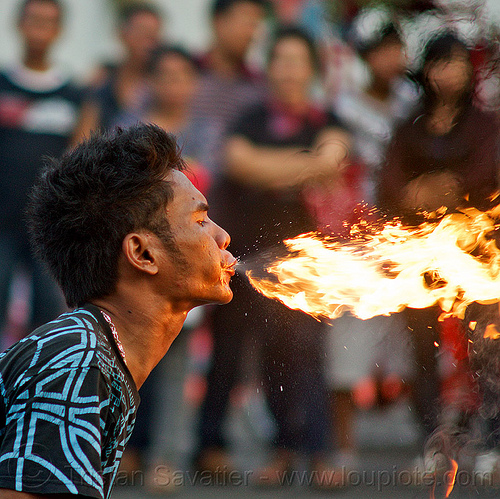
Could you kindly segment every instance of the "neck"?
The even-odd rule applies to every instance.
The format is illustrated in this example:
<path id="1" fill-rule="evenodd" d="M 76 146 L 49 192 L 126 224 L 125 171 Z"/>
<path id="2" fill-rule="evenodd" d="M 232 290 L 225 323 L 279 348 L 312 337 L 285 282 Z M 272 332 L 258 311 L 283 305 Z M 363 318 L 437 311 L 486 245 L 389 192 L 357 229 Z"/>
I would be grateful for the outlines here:
<path id="1" fill-rule="evenodd" d="M 380 101 L 385 101 L 389 98 L 391 91 L 391 86 L 389 82 L 384 81 L 374 80 L 368 88 L 367 93 L 372 97 Z"/>
<path id="2" fill-rule="evenodd" d="M 219 46 L 215 46 L 210 53 L 210 64 L 211 70 L 223 77 L 232 78 L 236 78 L 241 73 L 241 69 L 243 65 L 243 61 L 232 57 Z"/>
<path id="3" fill-rule="evenodd" d="M 93 304 L 105 311 L 110 317 L 116 327 L 119 339 L 125 351 L 127 365 L 138 388 L 142 385 L 152 370 L 163 357 L 180 331 L 187 314 L 187 310 L 175 311 L 173 305 L 162 300 L 150 300 L 145 306 L 145 301 L 140 301 L 117 294 L 98 300 L 93 300 Z"/>
<path id="4" fill-rule="evenodd" d="M 24 65 L 29 69 L 36 71 L 44 71 L 50 68 L 50 64 L 48 60 L 47 54 L 43 53 L 34 53 L 29 51 L 25 53 L 23 60 Z"/>
<path id="5" fill-rule="evenodd" d="M 159 106 L 149 114 L 148 119 L 151 123 L 155 123 L 171 133 L 176 133 L 182 131 L 187 121 L 188 113 L 188 109 L 183 107 L 173 108 L 168 106 L 166 107 Z"/>
<path id="6" fill-rule="evenodd" d="M 120 73 L 127 76 L 132 77 L 143 78 L 145 71 L 145 64 L 142 62 L 131 58 L 127 58 L 120 66 Z"/>
<path id="7" fill-rule="evenodd" d="M 276 94 L 278 99 L 284 106 L 292 111 L 297 112 L 301 112 L 309 107 L 309 99 L 300 92 L 292 93 L 294 92 L 282 93 L 277 92 Z"/>

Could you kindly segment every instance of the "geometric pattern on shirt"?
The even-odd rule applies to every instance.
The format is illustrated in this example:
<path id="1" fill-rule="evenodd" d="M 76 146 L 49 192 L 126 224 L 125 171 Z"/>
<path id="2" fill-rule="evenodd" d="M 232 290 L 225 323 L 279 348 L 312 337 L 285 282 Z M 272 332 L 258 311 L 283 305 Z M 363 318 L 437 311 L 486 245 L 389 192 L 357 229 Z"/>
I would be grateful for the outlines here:
<path id="1" fill-rule="evenodd" d="M 0 355 L 0 392 L 6 412 L 5 425 L 0 431 L 1 448 L 0 469 L 6 464 L 7 477 L 14 478 L 13 489 L 20 491 L 42 491 L 39 487 L 45 487 L 47 491 L 78 493 L 108 498 L 125 445 L 131 433 L 136 410 L 133 392 L 116 360 L 116 356 L 106 336 L 90 311 L 81 309 L 61 316 L 39 332 L 21 341 L 17 349 L 22 351 L 27 344 L 31 359 L 28 366 L 19 373 L 7 366 L 6 371 L 10 383 L 4 383 L 2 364 L 4 358 L 8 359 L 9 351 Z"/>

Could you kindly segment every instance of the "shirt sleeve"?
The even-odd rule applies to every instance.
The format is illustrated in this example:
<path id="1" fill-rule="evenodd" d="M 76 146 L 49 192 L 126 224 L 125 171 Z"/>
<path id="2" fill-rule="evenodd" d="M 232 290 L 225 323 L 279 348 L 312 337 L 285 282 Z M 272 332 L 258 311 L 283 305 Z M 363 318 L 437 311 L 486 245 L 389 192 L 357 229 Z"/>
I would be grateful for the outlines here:
<path id="1" fill-rule="evenodd" d="M 6 415 L 6 425 L 0 438 L 0 487 L 36 494 L 70 493 L 103 499 L 103 482 L 101 466 L 101 412 L 107 410 L 106 386 L 97 367 L 69 368 L 44 370 L 30 376 L 26 374 L 15 383 L 16 387 L 11 393 L 3 394 L 8 403 Z"/>

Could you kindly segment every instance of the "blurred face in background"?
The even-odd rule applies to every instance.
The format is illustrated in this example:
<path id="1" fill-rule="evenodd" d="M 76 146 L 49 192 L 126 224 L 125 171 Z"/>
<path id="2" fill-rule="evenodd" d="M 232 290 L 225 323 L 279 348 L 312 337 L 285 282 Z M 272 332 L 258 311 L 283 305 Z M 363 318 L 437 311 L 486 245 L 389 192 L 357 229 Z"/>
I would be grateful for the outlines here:
<path id="1" fill-rule="evenodd" d="M 451 52 L 449 57 L 434 60 L 427 63 L 424 68 L 424 75 L 427 85 L 434 94 L 442 99 L 459 98 L 470 91 L 472 86 L 473 74 L 473 68 L 469 58 L 468 52 L 461 46 L 457 46 Z"/>
<path id="2" fill-rule="evenodd" d="M 285 37 L 277 42 L 272 51 L 268 68 L 268 78 L 272 88 L 278 99 L 284 102 L 308 101 L 309 97 L 310 86 L 315 75 L 315 70 L 313 57 L 310 48 L 306 42 L 300 38 L 296 37 Z"/>
<path id="3" fill-rule="evenodd" d="M 153 72 L 151 79 L 151 84 L 156 102 L 165 108 L 170 107 L 185 107 L 189 105 L 197 89 L 198 81 L 198 72 L 193 63 L 181 55 L 174 52 L 170 52 L 160 57 Z"/>
<path id="4" fill-rule="evenodd" d="M 56 40 L 60 33 L 61 27 L 61 13 L 57 5 L 47 0 L 34 0 L 27 4 L 25 10 L 21 15 L 18 27 L 24 41 L 26 48 L 29 52 L 42 55 L 48 52 L 50 48 Z"/>
<path id="5" fill-rule="evenodd" d="M 155 15 L 149 12 L 137 12 L 129 20 L 122 25 L 120 32 L 121 40 L 125 47 L 130 58 L 142 64 L 146 64 L 153 49 L 157 47 L 160 41 L 161 31 L 161 20 Z"/>
<path id="6" fill-rule="evenodd" d="M 406 63 L 402 42 L 396 36 L 389 36 L 377 46 L 368 51 L 365 55 L 364 58 L 371 70 L 374 79 L 386 83 L 390 83 L 404 74 Z"/>
<path id="7" fill-rule="evenodd" d="M 243 60 L 255 35 L 260 24 L 264 17 L 264 9 L 261 5 L 248 1 L 243 0 L 233 4 L 227 11 L 220 13 L 215 16 L 213 21 L 215 33 L 219 47 L 225 52 L 225 54 L 234 60 Z"/>

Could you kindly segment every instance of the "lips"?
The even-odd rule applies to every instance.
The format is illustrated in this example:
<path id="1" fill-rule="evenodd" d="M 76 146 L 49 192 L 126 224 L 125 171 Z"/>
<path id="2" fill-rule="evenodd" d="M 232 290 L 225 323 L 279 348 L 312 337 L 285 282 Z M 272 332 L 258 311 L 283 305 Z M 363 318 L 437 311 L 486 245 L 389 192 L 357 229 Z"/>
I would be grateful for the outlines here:
<path id="1" fill-rule="evenodd" d="M 222 262 L 222 269 L 225 273 L 226 272 L 232 276 L 234 276 L 235 272 L 235 267 L 237 263 L 237 260 L 230 254 L 229 253 L 229 258 Z"/>

